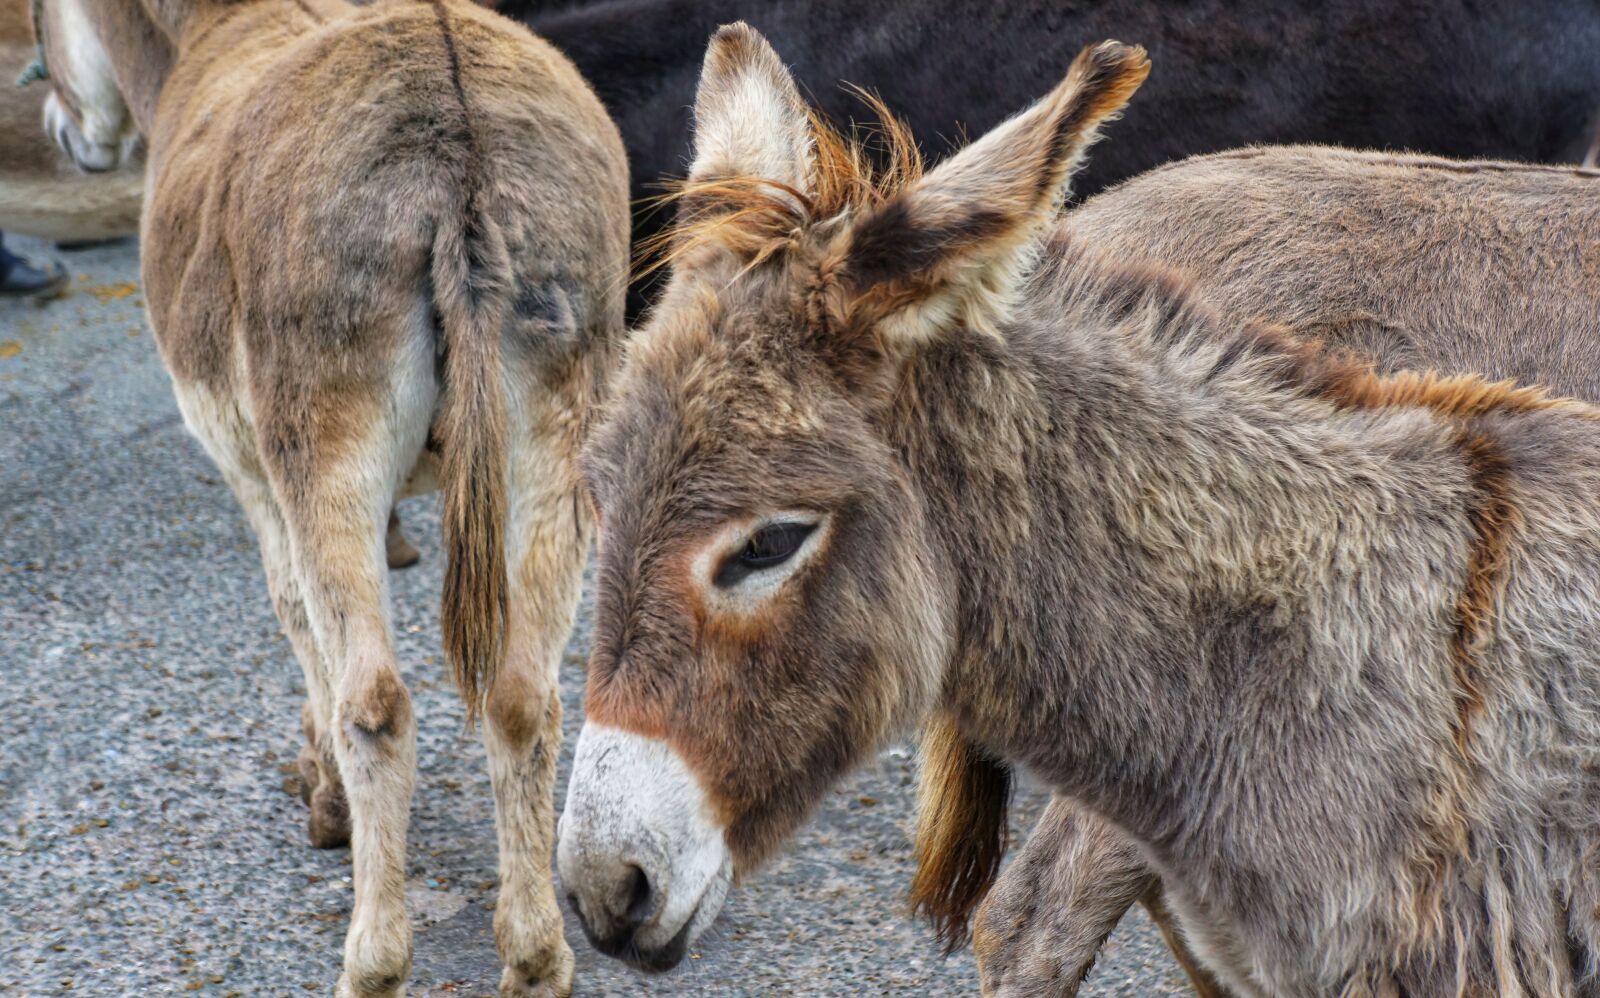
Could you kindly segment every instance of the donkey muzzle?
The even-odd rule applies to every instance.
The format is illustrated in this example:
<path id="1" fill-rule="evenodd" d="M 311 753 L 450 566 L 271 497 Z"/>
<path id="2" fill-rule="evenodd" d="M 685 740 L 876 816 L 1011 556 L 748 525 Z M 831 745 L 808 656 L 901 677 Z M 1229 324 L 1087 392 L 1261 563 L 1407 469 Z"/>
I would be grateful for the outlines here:
<path id="1" fill-rule="evenodd" d="M 678 754 L 664 742 L 589 722 L 579 737 L 566 805 L 559 827 L 558 868 L 568 899 L 596 950 L 650 972 L 674 967 L 721 909 L 732 879 L 732 859 L 699 785 Z"/>

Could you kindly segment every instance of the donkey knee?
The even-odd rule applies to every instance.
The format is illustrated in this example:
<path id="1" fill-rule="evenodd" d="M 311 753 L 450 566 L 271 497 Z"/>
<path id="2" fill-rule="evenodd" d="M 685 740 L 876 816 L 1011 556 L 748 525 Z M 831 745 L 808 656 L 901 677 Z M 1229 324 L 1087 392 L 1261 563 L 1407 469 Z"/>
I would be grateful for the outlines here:
<path id="1" fill-rule="evenodd" d="M 489 725 L 497 736 L 518 755 L 530 752 L 547 740 L 558 735 L 561 721 L 561 707 L 559 697 L 549 683 L 520 672 L 505 670 L 498 675 L 486 698 L 485 713 Z"/>
<path id="2" fill-rule="evenodd" d="M 340 697 L 340 716 L 350 736 L 358 735 L 378 739 L 402 733 L 411 726 L 413 715 L 411 700 L 402 680 L 392 666 L 385 666 L 353 673 Z"/>

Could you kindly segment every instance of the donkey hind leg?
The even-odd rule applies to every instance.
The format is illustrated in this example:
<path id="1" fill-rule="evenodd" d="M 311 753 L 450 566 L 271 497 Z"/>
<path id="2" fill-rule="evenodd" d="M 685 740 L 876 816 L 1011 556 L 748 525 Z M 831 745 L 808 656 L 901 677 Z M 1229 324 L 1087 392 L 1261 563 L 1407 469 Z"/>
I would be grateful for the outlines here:
<path id="1" fill-rule="evenodd" d="M 289 538 L 280 509 L 259 461 L 255 437 L 236 399 L 218 396 L 199 386 L 175 381 L 175 395 L 185 419 L 233 491 L 256 534 L 272 604 L 302 669 L 307 693 L 301 716 L 306 741 L 297 760 L 302 778 L 302 797 L 310 807 L 309 832 L 312 845 L 322 849 L 349 844 L 348 808 L 334 758 L 330 729 L 332 700 L 326 664 L 311 629 L 301 585 L 294 569 Z"/>
<path id="2" fill-rule="evenodd" d="M 397 511 L 391 510 L 386 531 L 386 556 L 388 567 L 395 570 L 411 567 L 420 560 L 420 553 L 405 536 Z"/>
<path id="3" fill-rule="evenodd" d="M 305 739 L 298 758 L 303 800 L 309 805 L 308 832 L 311 844 L 318 849 L 347 846 L 350 839 L 349 809 L 335 756 L 331 725 L 333 700 L 327 664 L 312 631 L 299 578 L 295 572 L 287 526 L 268 484 L 258 471 L 227 476 L 256 531 L 274 607 L 302 668 L 308 694 L 302 710 L 302 727 Z"/>
<path id="4" fill-rule="evenodd" d="M 350 809 L 355 898 L 337 993 L 342 998 L 386 998 L 403 994 L 411 957 L 411 933 L 404 909 L 404 860 L 409 808 L 415 777 L 415 723 L 410 699 L 398 672 L 388 602 L 385 526 L 399 479 L 421 446 L 432 402 L 407 397 L 416 386 L 395 384 L 393 402 L 352 398 L 348 389 L 302 398 L 293 427 L 263 427 L 264 435 L 292 440 L 294 445 L 275 449 L 277 465 L 268 469 L 283 509 L 310 625 L 327 666 L 332 703 L 329 732 Z M 324 427 L 342 431 L 337 439 L 324 435 Z"/>
<path id="5" fill-rule="evenodd" d="M 511 429 L 508 491 L 509 611 L 505 661 L 486 695 L 484 734 L 495 801 L 501 887 L 494 920 L 497 946 L 504 968 L 499 992 L 506 998 L 562 998 L 571 992 L 575 958 L 565 939 L 551 872 L 554 826 L 553 792 L 560 737 L 559 665 L 575 618 L 588 542 L 588 521 L 576 502 L 571 435 L 561 429 L 529 428 L 550 401 L 509 405 Z"/>

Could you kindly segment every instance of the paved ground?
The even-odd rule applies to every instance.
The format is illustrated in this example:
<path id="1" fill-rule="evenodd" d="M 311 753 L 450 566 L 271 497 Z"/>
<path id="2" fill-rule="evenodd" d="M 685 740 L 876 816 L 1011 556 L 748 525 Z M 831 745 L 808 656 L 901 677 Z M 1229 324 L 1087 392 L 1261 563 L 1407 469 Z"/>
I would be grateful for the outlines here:
<path id="1" fill-rule="evenodd" d="M 185 994 L 270 996 L 330 993 L 351 902 L 348 851 L 315 851 L 304 843 L 304 808 L 286 785 L 299 741 L 300 674 L 269 607 L 252 537 L 232 497 L 181 424 L 141 312 L 134 247 L 127 243 L 72 255 L 73 294 L 45 308 L 0 303 L 0 994 L 126 996 Z M 907 753 L 892 752 L 834 793 L 785 858 L 740 890 L 692 960 L 669 976 L 645 979 L 592 953 L 571 921 L 567 932 L 579 954 L 579 991 L 586 995 L 955 995 L 977 991 L 970 953 L 941 960 L 928 932 L 903 917 L 913 776 Z M 440 565 L 434 504 L 412 499 L 403 510 L 425 563 L 395 577 L 395 611 L 404 668 L 420 714 L 419 776 L 411 832 L 409 888 L 417 929 L 412 995 L 486 995 L 498 977 L 490 927 L 495 894 L 492 807 L 480 743 L 463 734 L 461 709 L 442 673 L 435 613 Z M 1119 930 L 1086 993 L 1099 996 L 1184 994 L 1174 965 L 1141 917 Z M 587 640 L 586 608 L 563 669 L 569 746 L 581 720 L 581 668 Z M 1017 805 L 1019 827 L 1032 823 L 1041 801 L 1024 793 Z"/>

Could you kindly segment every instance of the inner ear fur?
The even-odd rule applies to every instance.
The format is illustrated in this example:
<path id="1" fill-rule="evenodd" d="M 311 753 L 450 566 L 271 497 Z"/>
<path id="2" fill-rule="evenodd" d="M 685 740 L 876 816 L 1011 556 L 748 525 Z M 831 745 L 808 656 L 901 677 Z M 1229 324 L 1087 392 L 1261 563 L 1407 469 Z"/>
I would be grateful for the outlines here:
<path id="1" fill-rule="evenodd" d="M 1053 219 L 1067 191 L 1068 180 L 1098 136 L 1100 127 L 1122 109 L 1150 72 L 1145 49 L 1108 40 L 1081 51 L 1063 81 L 1049 96 L 966 147 L 919 181 L 862 216 L 842 236 L 828 275 L 838 286 L 835 321 L 848 325 L 879 324 L 898 316 L 905 331 L 931 332 L 955 322 L 987 329 L 1000 316 L 1031 261 L 1031 249 L 1042 229 Z"/>
<path id="2" fill-rule="evenodd" d="M 694 108 L 694 159 L 688 176 L 692 183 L 739 177 L 760 178 L 778 187 L 804 190 L 810 171 L 812 138 L 808 109 L 789 70 L 764 37 L 742 21 L 722 26 L 711 38 L 704 60 Z"/>

